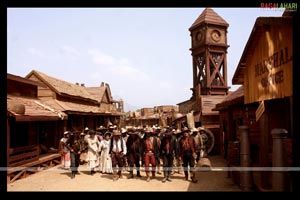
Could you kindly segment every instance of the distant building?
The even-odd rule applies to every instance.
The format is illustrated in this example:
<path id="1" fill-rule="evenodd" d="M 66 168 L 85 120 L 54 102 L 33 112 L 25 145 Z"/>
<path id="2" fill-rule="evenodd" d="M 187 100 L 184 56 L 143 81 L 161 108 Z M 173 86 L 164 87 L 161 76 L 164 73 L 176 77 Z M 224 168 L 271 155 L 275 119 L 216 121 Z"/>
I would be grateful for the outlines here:
<path id="1" fill-rule="evenodd" d="M 162 105 L 160 106 L 156 106 L 152 108 L 142 108 L 138 111 L 128 113 L 128 114 L 125 119 L 125 126 L 149 126 L 158 125 L 162 127 L 171 126 L 174 114 L 178 113 L 178 106 L 170 105 Z"/>

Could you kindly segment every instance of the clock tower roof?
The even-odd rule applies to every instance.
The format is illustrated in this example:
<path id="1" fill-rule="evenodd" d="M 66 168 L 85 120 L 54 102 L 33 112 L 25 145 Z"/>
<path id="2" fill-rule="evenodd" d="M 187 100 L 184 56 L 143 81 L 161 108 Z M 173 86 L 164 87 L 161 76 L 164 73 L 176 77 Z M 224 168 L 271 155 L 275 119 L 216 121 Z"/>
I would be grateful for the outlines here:
<path id="1" fill-rule="evenodd" d="M 205 8 L 204 10 L 192 25 L 189 29 L 189 31 L 191 31 L 196 28 L 200 25 L 205 23 L 206 24 L 212 24 L 217 25 L 224 26 L 228 27 L 230 25 L 221 17 L 211 8 Z"/>

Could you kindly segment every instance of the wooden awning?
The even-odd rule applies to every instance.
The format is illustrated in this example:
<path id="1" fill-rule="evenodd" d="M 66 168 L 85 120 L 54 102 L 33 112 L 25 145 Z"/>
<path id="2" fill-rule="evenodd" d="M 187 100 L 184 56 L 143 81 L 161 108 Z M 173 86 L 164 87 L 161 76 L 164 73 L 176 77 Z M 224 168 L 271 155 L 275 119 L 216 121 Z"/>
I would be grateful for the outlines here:
<path id="1" fill-rule="evenodd" d="M 7 95 L 7 115 L 10 116 L 14 117 L 17 121 L 49 121 L 62 120 L 66 120 L 68 116 L 64 113 L 51 107 L 50 107 L 42 102 L 42 101 L 38 99 L 21 97 L 17 96 Z M 17 107 L 23 107 L 24 111 L 23 113 L 19 113 Z"/>
<path id="2" fill-rule="evenodd" d="M 45 103 L 48 105 L 67 114 L 72 114 L 89 115 L 93 115 L 112 116 L 120 116 L 125 114 L 112 109 L 112 104 L 110 108 L 108 108 L 95 106 L 82 104 L 71 102 L 62 101 L 54 99 L 53 99 L 45 101 Z"/>

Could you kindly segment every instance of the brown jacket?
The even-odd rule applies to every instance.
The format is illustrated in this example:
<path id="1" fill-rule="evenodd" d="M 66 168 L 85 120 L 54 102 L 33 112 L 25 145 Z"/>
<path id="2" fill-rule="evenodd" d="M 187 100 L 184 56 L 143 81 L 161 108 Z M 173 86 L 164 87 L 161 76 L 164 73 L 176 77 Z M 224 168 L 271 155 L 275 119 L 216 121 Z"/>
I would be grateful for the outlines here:
<path id="1" fill-rule="evenodd" d="M 191 154 L 195 153 L 195 145 L 193 137 L 190 136 L 186 138 L 182 137 L 180 141 L 179 142 L 179 149 L 180 155 L 181 157 L 186 154 Z M 187 142 L 189 143 L 186 143 Z"/>

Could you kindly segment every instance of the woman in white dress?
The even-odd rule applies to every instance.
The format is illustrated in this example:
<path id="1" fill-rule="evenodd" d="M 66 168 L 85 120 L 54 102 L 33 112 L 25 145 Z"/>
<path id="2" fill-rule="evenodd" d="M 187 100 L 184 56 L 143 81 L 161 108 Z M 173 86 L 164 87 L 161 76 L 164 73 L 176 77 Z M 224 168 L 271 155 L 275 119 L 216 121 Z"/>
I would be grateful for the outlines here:
<path id="1" fill-rule="evenodd" d="M 104 139 L 100 142 L 100 149 L 101 153 L 100 158 L 100 172 L 105 173 L 107 173 L 112 174 L 113 170 L 112 169 L 112 163 L 111 158 L 109 154 L 110 144 L 111 143 L 110 140 L 111 134 L 108 130 L 104 135 Z"/>
<path id="2" fill-rule="evenodd" d="M 91 171 L 91 175 L 92 175 L 97 172 L 95 172 L 95 167 L 96 167 L 99 154 L 98 151 L 100 144 L 98 138 L 94 135 L 96 134 L 94 130 L 91 130 L 88 132 L 89 136 L 87 140 L 88 144 L 88 160 Z"/>
<path id="3" fill-rule="evenodd" d="M 65 137 L 61 138 L 60 143 L 60 148 L 61 156 L 62 156 L 61 158 L 62 168 L 67 170 L 70 169 L 71 163 L 70 155 L 70 151 L 67 147 L 67 142 L 70 136 L 71 132 L 70 131 L 66 131 L 64 132 L 64 136 Z"/>

